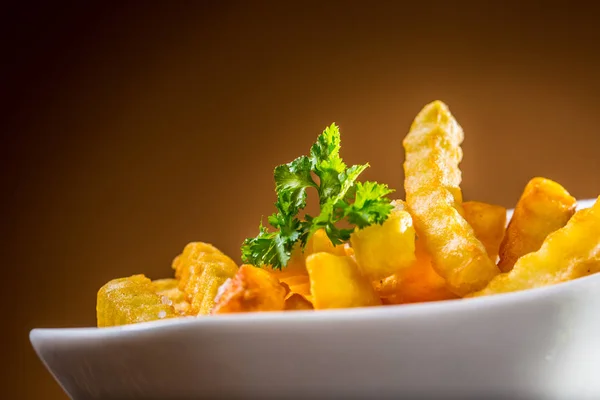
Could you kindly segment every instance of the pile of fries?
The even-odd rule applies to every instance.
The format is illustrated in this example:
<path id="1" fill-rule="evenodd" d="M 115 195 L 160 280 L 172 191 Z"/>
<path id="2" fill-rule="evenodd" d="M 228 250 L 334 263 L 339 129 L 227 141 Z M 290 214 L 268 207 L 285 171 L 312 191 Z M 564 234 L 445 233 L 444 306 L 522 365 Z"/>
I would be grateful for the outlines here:
<path id="1" fill-rule="evenodd" d="M 473 201 L 463 202 L 460 186 L 463 130 L 444 103 L 436 101 L 425 106 L 415 119 L 403 143 L 406 154 L 404 166 L 406 201 L 394 200 L 392 213 L 383 224 L 377 224 L 355 231 L 347 243 L 333 245 L 324 231 L 314 232 L 303 250 L 295 249 L 286 268 L 276 269 L 237 264 L 209 243 L 189 243 L 173 262 L 174 278 L 153 281 L 141 275 L 111 280 L 99 290 L 97 303 L 98 327 L 104 327 L 186 316 L 198 316 L 245 312 L 311 310 L 403 304 L 473 297 L 517 291 L 560 283 L 595 273 L 600 269 L 600 201 L 590 208 L 575 212 L 577 202 L 560 184 L 544 178 L 534 178 L 526 186 L 507 225 L 505 207 Z"/>

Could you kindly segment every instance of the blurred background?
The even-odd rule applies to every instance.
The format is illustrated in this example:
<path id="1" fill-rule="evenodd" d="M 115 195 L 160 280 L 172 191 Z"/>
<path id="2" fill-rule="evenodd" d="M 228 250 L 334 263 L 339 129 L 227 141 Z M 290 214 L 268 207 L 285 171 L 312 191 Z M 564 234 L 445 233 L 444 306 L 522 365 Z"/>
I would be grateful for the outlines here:
<path id="1" fill-rule="evenodd" d="M 465 130 L 463 173 L 464 197 L 513 207 L 528 179 L 540 175 L 559 181 L 579 199 L 600 195 L 598 112 L 600 69 L 598 12 L 585 2 L 437 2 L 353 2 L 179 1 L 175 2 L 80 2 L 76 5 L 16 5 L 2 10 L 1 139 L 1 211 L 4 323 L 2 398 L 45 399 L 66 398 L 36 357 L 27 338 L 32 327 L 94 326 L 96 290 L 110 279 L 142 272 L 152 278 L 171 276 L 170 262 L 190 240 L 210 241 L 237 260 L 242 239 L 256 234 L 260 216 L 271 214 L 274 198 L 272 174 L 274 166 L 304 154 L 324 127 L 335 121 L 342 129 L 342 155 L 348 164 L 371 162 L 365 178 L 386 182 L 403 197 L 402 140 L 421 106 L 435 99 L 445 100 Z"/>

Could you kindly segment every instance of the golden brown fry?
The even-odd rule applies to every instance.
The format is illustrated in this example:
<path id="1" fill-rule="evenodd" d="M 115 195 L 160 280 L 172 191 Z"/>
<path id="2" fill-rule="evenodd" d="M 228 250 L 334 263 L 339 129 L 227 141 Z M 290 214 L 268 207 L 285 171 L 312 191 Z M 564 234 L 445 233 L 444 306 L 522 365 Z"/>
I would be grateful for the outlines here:
<path id="1" fill-rule="evenodd" d="M 310 295 L 310 284 L 307 270 L 306 269 L 306 258 L 312 254 L 319 252 L 326 252 L 338 255 L 345 255 L 352 251 L 347 245 L 343 245 L 333 246 L 324 229 L 319 229 L 310 237 L 303 252 L 297 245 L 293 251 L 287 266 L 281 269 L 273 269 L 269 267 L 265 268 L 281 281 L 287 284 L 292 292 L 306 296 Z"/>
<path id="2" fill-rule="evenodd" d="M 379 280 L 373 281 L 373 286 L 376 292 L 381 299 L 391 298 L 395 296 L 397 292 L 398 284 L 399 279 L 398 274 L 393 274 L 385 278 Z"/>
<path id="3" fill-rule="evenodd" d="M 179 288 L 186 293 L 188 300 L 191 304 L 191 313 L 204 315 L 209 314 L 214 305 L 214 298 L 217 293 L 219 287 L 229 278 L 233 277 L 238 269 L 236 263 L 213 246 L 209 244 L 200 242 L 193 242 L 186 246 L 182 254 L 176 257 L 173 263 L 173 267 L 176 276 L 179 280 Z"/>
<path id="4" fill-rule="evenodd" d="M 285 293 L 284 297 L 286 298 L 292 293 L 290 287 L 284 282 L 280 282 L 280 284 L 284 289 Z"/>
<path id="5" fill-rule="evenodd" d="M 457 296 L 448 290 L 445 279 L 438 275 L 432 267 L 431 258 L 427 253 L 420 242 L 417 242 L 416 251 L 416 256 L 417 260 L 412 266 L 397 273 L 381 281 L 376 288 L 381 297 L 386 299 L 387 304 L 401 304 L 444 300 L 457 298 Z"/>
<path id="6" fill-rule="evenodd" d="M 309 256 L 316 253 L 323 252 L 342 256 L 345 255 L 345 248 L 343 244 L 338 245 L 334 246 L 329 238 L 326 233 L 324 229 L 318 229 L 308 240 L 306 246 L 304 250 L 304 257 L 305 259 Z"/>
<path id="7" fill-rule="evenodd" d="M 300 276 L 309 276 L 306 270 L 305 261 L 305 256 L 301 248 L 297 244 L 293 250 L 289 261 L 288 262 L 287 266 L 280 269 L 274 269 L 269 266 L 265 266 L 262 268 L 270 272 L 274 275 L 281 281 L 287 282 L 288 279 Z"/>
<path id="8" fill-rule="evenodd" d="M 568 222 L 565 226 L 547 236 L 539 250 L 521 257 L 510 272 L 501 274 L 494 278 L 485 289 L 474 294 L 474 296 L 488 295 L 522 290 L 559 283 L 595 273 L 600 271 L 600 196 L 592 208 L 578 211 Z"/>
<path id="9" fill-rule="evenodd" d="M 172 278 L 165 278 L 161 279 L 153 280 L 152 283 L 154 287 L 158 294 L 162 294 L 168 292 L 169 292 L 173 289 L 177 289 L 179 284 L 179 280 Z M 185 295 L 181 292 L 183 296 Z"/>
<path id="10" fill-rule="evenodd" d="M 576 200 L 559 184 L 548 179 L 538 177 L 530 180 L 516 206 L 500 248 L 500 260 L 498 266 L 503 273 L 511 270 L 516 262 L 521 256 L 538 250 L 547 236 L 552 232 L 563 227 L 575 212 Z"/>
<path id="11" fill-rule="evenodd" d="M 310 289 L 313 304 L 316 309 L 341 308 L 358 307 L 380 305 L 381 302 L 369 279 L 361 274 L 356 263 L 350 256 L 339 256 L 329 253 L 323 252 L 310 255 L 307 259 L 306 264 L 310 279 Z"/>
<path id="12" fill-rule="evenodd" d="M 314 309 L 313 304 L 303 296 L 297 293 L 292 293 L 285 301 L 285 311 L 304 310 L 310 310 Z"/>
<path id="13" fill-rule="evenodd" d="M 187 299 L 187 297 L 184 292 L 179 289 L 179 282 L 177 279 L 167 278 L 152 281 L 156 291 L 159 296 L 164 296 L 167 300 L 162 300 L 168 302 L 169 305 L 172 305 L 176 312 L 182 315 L 190 315 L 191 306 Z"/>
<path id="14" fill-rule="evenodd" d="M 163 297 L 157 294 L 156 289 L 151 280 L 142 275 L 135 275 L 128 277 L 111 280 L 100 289 L 97 296 L 97 323 L 98 327 L 106 327 L 137 323 L 175 317 L 176 313 L 172 306 L 163 301 Z"/>
<path id="15" fill-rule="evenodd" d="M 433 267 L 431 258 L 426 251 L 417 246 L 417 262 L 411 267 L 402 271 L 398 274 L 399 281 L 397 289 L 397 293 L 394 299 L 397 304 L 424 302 L 454 299 L 458 297 L 448 289 L 446 280 L 439 275 Z"/>
<path id="16" fill-rule="evenodd" d="M 482 242 L 486 249 L 487 253 L 491 260 L 497 260 L 499 251 L 500 244 L 504 236 L 506 224 L 506 215 L 507 211 L 505 207 L 475 201 L 463 202 L 464 217 L 473 229 L 477 238 Z"/>
<path id="17" fill-rule="evenodd" d="M 411 216 L 406 210 L 405 203 L 397 199 L 394 203 L 394 208 L 386 221 L 382 225 L 376 224 L 353 232 L 350 239 L 356 260 L 362 274 L 373 280 L 384 278 L 401 270 L 410 267 L 415 261 L 415 234 Z"/>
<path id="18" fill-rule="evenodd" d="M 446 105 L 438 100 L 424 107 L 417 116 L 403 143 L 406 153 L 404 166 L 406 199 L 419 240 L 423 240 L 426 247 L 433 260 L 433 265 L 437 273 L 446 279 L 449 289 L 454 293 L 461 296 L 483 288 L 500 270 L 490 259 L 483 244 L 476 237 L 474 231 L 462 216 L 462 194 L 460 189 L 461 173 L 458 165 L 462 158 L 462 151 L 460 145 L 463 139 L 463 132 Z"/>
<path id="19" fill-rule="evenodd" d="M 216 298 L 216 303 L 211 314 L 218 314 L 263 311 L 279 311 L 284 310 L 285 304 L 286 290 L 272 274 L 265 270 L 249 265 L 242 265 L 234 277 L 229 280 L 219 289 L 219 293 Z"/>

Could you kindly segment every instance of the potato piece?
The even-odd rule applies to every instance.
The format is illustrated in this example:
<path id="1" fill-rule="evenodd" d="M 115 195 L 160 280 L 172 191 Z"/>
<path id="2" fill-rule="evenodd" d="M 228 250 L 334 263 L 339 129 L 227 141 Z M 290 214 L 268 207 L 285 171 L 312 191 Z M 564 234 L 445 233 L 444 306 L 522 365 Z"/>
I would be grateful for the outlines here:
<path id="1" fill-rule="evenodd" d="M 499 273 L 499 269 L 489 257 L 484 246 L 476 236 L 472 228 L 462 216 L 462 193 L 460 189 L 461 173 L 458 165 L 462 158 L 461 144 L 463 140 L 463 130 L 454 118 L 446 105 L 438 100 L 425 106 L 415 119 L 403 143 L 406 154 L 404 165 L 406 200 L 419 240 L 423 240 L 426 247 L 433 260 L 433 266 L 438 274 L 446 279 L 448 286 L 453 293 L 461 296 L 483 288 L 495 276 Z"/>
<path id="2" fill-rule="evenodd" d="M 417 261 L 410 267 L 376 283 L 376 289 L 381 297 L 385 299 L 387 304 L 398 304 L 422 302 L 445 300 L 458 298 L 447 287 L 445 280 L 434 271 L 430 258 L 421 242 L 417 241 L 416 252 Z"/>
<path id="3" fill-rule="evenodd" d="M 236 263 L 213 246 L 209 244 L 200 242 L 193 242 L 186 246 L 182 254 L 175 258 L 173 265 L 176 277 L 179 279 L 179 288 L 186 294 L 187 298 L 191 305 L 190 313 L 204 315 L 209 314 L 214 305 L 214 298 L 220 286 L 229 278 L 233 277 L 238 269 Z"/>
<path id="4" fill-rule="evenodd" d="M 306 244 L 304 251 L 304 259 L 313 254 L 321 252 L 325 252 L 341 256 L 347 255 L 343 244 L 335 246 L 332 243 L 324 229 L 319 229 L 309 238 Z"/>
<path id="5" fill-rule="evenodd" d="M 304 310 L 310 310 L 314 309 L 313 304 L 303 296 L 297 293 L 292 293 L 285 301 L 285 311 Z"/>
<path id="6" fill-rule="evenodd" d="M 548 179 L 538 177 L 529 181 L 515 208 L 513 215 L 507 228 L 506 233 L 500 247 L 500 256 L 499 267 L 502 272 L 507 272 L 511 270 L 516 262 L 521 256 L 538 250 L 547 236 L 551 233 L 563 227 L 575 212 L 576 200 L 559 184 Z"/>
<path id="7" fill-rule="evenodd" d="M 522 256 L 515 264 L 513 269 L 509 272 L 501 274 L 494 278 L 485 289 L 474 294 L 473 296 L 479 296 L 516 291 L 555 284 L 595 273 L 600 271 L 600 196 L 592 208 L 581 210 L 574 214 L 564 227 L 559 229 L 547 236 L 539 250 Z"/>
<path id="8" fill-rule="evenodd" d="M 280 311 L 284 310 L 285 304 L 286 290 L 272 274 L 265 270 L 249 265 L 242 265 L 234 277 L 227 281 L 219 291 L 212 314 L 219 314 L 264 311 Z"/>
<path id="9" fill-rule="evenodd" d="M 187 301 L 187 297 L 184 292 L 179 289 L 179 282 L 177 279 L 168 278 L 151 281 L 153 284 L 158 295 L 163 296 L 168 300 L 162 299 L 172 305 L 176 312 L 182 315 L 191 315 L 190 312 L 191 304 Z"/>
<path id="10" fill-rule="evenodd" d="M 315 309 L 344 308 L 380 305 L 381 302 L 369 279 L 361 274 L 355 261 L 347 256 L 339 256 L 324 252 L 311 254 L 306 260 L 306 264 L 310 279 L 310 291 Z"/>
<path id="11" fill-rule="evenodd" d="M 124 325 L 157 320 L 175 317 L 176 313 L 173 307 L 163 301 L 163 297 L 157 294 L 156 289 L 151 280 L 142 275 L 134 275 L 129 277 L 115 279 L 108 282 L 98 291 L 97 298 L 97 323 L 98 327 L 104 327 Z"/>
<path id="12" fill-rule="evenodd" d="M 284 289 L 285 293 L 284 298 L 286 298 L 291 294 L 291 290 L 289 286 L 284 282 L 280 282 L 280 284 Z"/>
<path id="13" fill-rule="evenodd" d="M 401 271 L 397 274 L 398 278 L 394 300 L 396 304 L 400 304 L 435 301 L 454 299 L 458 297 L 448 289 L 446 280 L 439 275 L 433 267 L 430 255 L 426 251 L 422 243 L 417 244 L 417 262 L 411 267 Z"/>
<path id="14" fill-rule="evenodd" d="M 346 255 L 352 251 L 346 244 L 342 245 L 334 246 L 326 234 L 325 229 L 319 229 L 310 237 L 303 252 L 299 247 L 295 247 L 287 266 L 280 269 L 273 269 L 269 267 L 263 268 L 270 272 L 282 282 L 287 284 L 292 292 L 306 296 L 310 295 L 310 284 L 307 270 L 306 269 L 306 258 L 312 254 L 319 252 L 326 252 L 338 255 Z"/>
<path id="15" fill-rule="evenodd" d="M 373 286 L 375 290 L 379 297 L 383 299 L 388 298 L 395 296 L 397 292 L 398 282 L 399 279 L 398 274 L 393 274 L 383 279 L 373 281 Z"/>
<path id="16" fill-rule="evenodd" d="M 497 260 L 499 251 L 500 244 L 504 236 L 506 225 L 506 217 L 507 211 L 505 207 L 475 201 L 463 202 L 464 217 L 473 229 L 477 238 L 482 242 L 486 249 L 488 255 L 492 261 Z"/>
<path id="17" fill-rule="evenodd" d="M 283 267 L 280 269 L 274 269 L 269 266 L 262 267 L 274 275 L 281 281 L 285 281 L 287 282 L 288 278 L 293 278 L 299 276 L 309 276 L 306 270 L 305 261 L 305 256 L 302 251 L 300 247 L 296 245 L 293 250 L 289 261 L 288 262 L 287 266 Z"/>
<path id="18" fill-rule="evenodd" d="M 384 278 L 412 265 L 415 261 L 415 234 L 411 216 L 406 210 L 404 202 L 398 200 L 393 203 L 395 207 L 386 221 L 382 224 L 371 225 L 363 229 L 358 229 L 353 232 L 350 239 L 356 261 L 362 274 L 373 280 Z"/>
<path id="19" fill-rule="evenodd" d="M 168 292 L 174 289 L 178 288 L 179 282 L 177 279 L 169 278 L 165 278 L 161 279 L 153 280 L 152 283 L 157 293 L 161 294 L 165 292 Z"/>
<path id="20" fill-rule="evenodd" d="M 291 286 L 290 289 L 292 293 L 297 293 L 302 295 L 306 297 L 311 295 L 310 286 L 310 281 L 300 285 Z"/>

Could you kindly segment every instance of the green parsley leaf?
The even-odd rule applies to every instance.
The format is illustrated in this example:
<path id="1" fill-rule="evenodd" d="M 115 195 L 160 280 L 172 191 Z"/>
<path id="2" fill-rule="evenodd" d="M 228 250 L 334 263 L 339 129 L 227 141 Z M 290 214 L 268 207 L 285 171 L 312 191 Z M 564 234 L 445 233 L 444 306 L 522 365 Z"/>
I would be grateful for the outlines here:
<path id="1" fill-rule="evenodd" d="M 343 203 L 339 205 L 344 211 L 344 216 L 351 224 L 355 225 L 360 229 L 373 224 L 380 224 L 384 222 L 393 208 L 392 204 L 384 197 L 393 192 L 387 185 L 368 181 L 364 183 L 357 182 L 356 186 L 354 202 L 351 204 Z"/>
<path id="2" fill-rule="evenodd" d="M 302 156 L 289 163 L 276 167 L 274 173 L 277 197 L 276 205 L 277 213 L 268 217 L 268 223 L 276 230 L 271 232 L 260 223 L 259 236 L 245 240 L 242 246 L 242 260 L 256 266 L 270 266 L 276 269 L 286 266 L 296 245 L 304 248 L 309 237 L 319 229 L 324 229 L 332 243 L 336 245 L 348 240 L 355 227 L 360 229 L 373 224 L 381 224 L 386 220 L 393 207 L 386 196 L 393 192 L 387 185 L 370 182 L 361 183 L 356 181 L 358 177 L 369 165 L 355 165 L 348 168 L 339 155 L 341 144 L 339 129 L 334 123 L 323 131 L 311 148 L 308 156 Z M 307 192 L 308 188 L 314 188 L 319 195 L 320 213 L 315 217 L 305 215 L 303 221 L 297 216 L 306 206 Z M 341 228 L 337 225 L 344 220 L 350 224 L 350 228 Z M 317 183 L 313 178 L 313 174 L 319 179 Z"/>
<path id="3" fill-rule="evenodd" d="M 306 205 L 306 189 L 310 187 L 318 187 L 312 178 L 311 173 L 312 168 L 310 158 L 303 156 L 287 164 L 281 165 L 275 168 L 274 174 L 276 185 L 276 192 L 279 193 L 277 207 L 282 214 L 295 214 L 298 210 L 303 209 Z"/>

